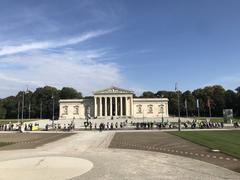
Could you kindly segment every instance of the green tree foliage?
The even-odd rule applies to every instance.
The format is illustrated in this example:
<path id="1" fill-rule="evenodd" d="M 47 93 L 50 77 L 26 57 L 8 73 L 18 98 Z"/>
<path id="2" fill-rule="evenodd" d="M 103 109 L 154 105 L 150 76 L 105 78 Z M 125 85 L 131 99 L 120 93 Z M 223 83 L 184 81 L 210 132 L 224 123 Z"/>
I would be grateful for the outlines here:
<path id="1" fill-rule="evenodd" d="M 0 103 L 0 118 L 11 118 L 16 119 L 18 116 L 18 106 L 19 108 L 19 116 L 21 119 L 21 112 L 23 96 L 24 93 L 24 118 L 28 118 L 29 116 L 29 105 L 31 109 L 31 118 L 40 118 L 40 110 L 42 106 L 42 118 L 52 118 L 53 114 L 53 102 L 54 104 L 54 114 L 55 118 L 58 118 L 59 114 L 59 101 L 61 98 L 64 99 L 73 99 L 80 98 L 82 97 L 81 93 L 72 88 L 62 88 L 62 90 L 58 90 L 57 88 L 49 86 L 44 86 L 46 87 L 37 88 L 34 92 L 28 91 L 29 92 L 24 92 L 20 91 L 16 96 L 11 96 L 1 100 Z"/>
<path id="2" fill-rule="evenodd" d="M 6 115 L 6 110 L 3 106 L 2 100 L 0 100 L 0 119 L 5 119 Z"/>
<path id="3" fill-rule="evenodd" d="M 54 87 L 48 86 L 38 88 L 33 92 L 24 92 L 20 91 L 16 96 L 10 96 L 6 98 L 0 100 L 0 119 L 9 118 L 14 118 L 14 119 L 18 117 L 18 108 L 19 110 L 19 117 L 21 117 L 22 98 L 24 93 L 24 117 L 28 119 L 29 105 L 31 108 L 31 118 L 40 118 L 40 107 L 42 103 L 42 118 L 52 118 L 52 114 L 53 102 L 54 104 L 54 116 L 58 118 L 59 108 L 59 99 L 75 99 L 82 98 L 82 94 L 74 89 L 69 87 L 64 87 L 60 90 Z M 209 105 L 210 103 L 212 116 L 222 116 L 222 112 L 224 108 L 233 109 L 234 116 L 240 116 L 240 87 L 236 88 L 235 91 L 229 90 L 225 90 L 222 86 L 216 85 L 197 89 L 191 92 L 192 91 L 179 92 L 180 98 L 180 102 L 181 116 L 186 116 L 185 101 L 186 99 L 187 103 L 188 111 L 189 116 L 197 116 L 196 100 L 199 99 L 200 107 L 200 116 L 209 116 Z M 176 91 L 159 91 L 156 93 L 149 91 L 145 91 L 139 98 L 157 98 L 164 97 L 169 99 L 169 114 L 176 116 L 178 115 L 178 97 Z"/>
<path id="4" fill-rule="evenodd" d="M 208 117 L 210 114 L 209 110 L 211 107 L 211 112 L 212 116 L 222 116 L 223 110 L 224 109 L 233 109 L 234 115 L 236 116 L 240 116 L 240 87 L 239 87 L 235 89 L 237 91 L 228 90 L 226 91 L 222 86 L 218 85 L 213 85 L 215 86 L 209 86 L 202 88 L 197 89 L 191 92 L 191 91 L 180 92 L 180 103 L 181 115 L 184 116 L 186 115 L 185 103 L 185 99 L 187 101 L 187 105 L 188 111 L 189 116 L 196 116 L 198 115 L 197 106 L 197 98 L 199 101 L 200 111 L 200 115 Z M 153 96 L 148 91 L 143 93 L 142 97 L 165 97 L 169 99 L 169 114 L 176 116 L 178 115 L 178 108 L 177 104 L 178 100 L 177 93 L 172 91 L 159 91 Z"/>
<path id="5" fill-rule="evenodd" d="M 63 87 L 61 91 L 60 92 L 60 99 L 77 99 L 82 98 L 82 94 L 74 89 L 69 87 Z"/>
<path id="6" fill-rule="evenodd" d="M 154 93 L 150 91 L 146 91 L 145 93 L 144 91 L 141 97 L 144 98 L 155 98 L 156 97 Z"/>

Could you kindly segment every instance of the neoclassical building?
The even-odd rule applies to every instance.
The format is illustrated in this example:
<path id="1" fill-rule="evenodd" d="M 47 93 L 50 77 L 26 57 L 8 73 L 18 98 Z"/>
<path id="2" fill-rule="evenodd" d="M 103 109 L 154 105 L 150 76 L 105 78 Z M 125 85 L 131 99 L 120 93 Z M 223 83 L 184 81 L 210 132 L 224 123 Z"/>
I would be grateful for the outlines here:
<path id="1" fill-rule="evenodd" d="M 142 118 L 144 117 L 153 118 L 169 117 L 168 110 L 168 98 L 134 98 L 133 96 L 134 92 L 128 90 L 115 87 L 105 89 L 94 92 L 93 98 L 73 99 L 65 99 L 59 101 L 60 105 L 59 119 L 75 119 L 98 118 L 117 118 L 115 117 Z"/>

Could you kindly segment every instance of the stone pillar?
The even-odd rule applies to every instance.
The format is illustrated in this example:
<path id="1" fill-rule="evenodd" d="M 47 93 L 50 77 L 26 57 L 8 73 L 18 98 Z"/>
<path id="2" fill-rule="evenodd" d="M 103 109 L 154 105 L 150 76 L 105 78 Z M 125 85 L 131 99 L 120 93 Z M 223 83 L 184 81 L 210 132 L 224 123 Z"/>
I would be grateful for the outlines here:
<path id="1" fill-rule="evenodd" d="M 102 97 L 100 97 L 99 106 L 101 107 L 99 108 L 100 110 L 99 116 L 102 117 Z"/>
<path id="2" fill-rule="evenodd" d="M 105 110 L 105 118 L 107 115 L 107 97 L 105 97 L 105 106 L 104 104 Z"/>
<path id="3" fill-rule="evenodd" d="M 120 116 L 124 115 L 123 114 L 123 107 L 122 104 L 123 106 L 122 102 L 122 98 L 124 97 L 120 97 Z"/>
<path id="4" fill-rule="evenodd" d="M 129 112 L 128 105 L 128 97 L 125 97 L 125 99 L 126 105 L 125 103 L 126 111 L 126 116 L 128 116 L 128 110 Z"/>
<path id="5" fill-rule="evenodd" d="M 94 97 L 94 118 L 97 117 L 97 99 L 98 98 Z"/>
<path id="6" fill-rule="evenodd" d="M 130 114 L 132 118 L 134 116 L 134 112 L 133 101 L 133 96 L 130 96 L 131 108 L 131 114 Z"/>
<path id="7" fill-rule="evenodd" d="M 124 108 L 124 114 L 126 117 L 126 111 L 127 113 L 126 106 L 126 102 L 127 98 L 125 96 L 124 98 L 124 106 L 123 104 Z"/>
<path id="8" fill-rule="evenodd" d="M 110 97 L 110 116 L 112 116 L 112 97 Z"/>
<path id="9" fill-rule="evenodd" d="M 117 97 L 115 97 L 115 116 L 118 116 L 118 112 L 117 114 L 118 111 L 117 106 Z"/>

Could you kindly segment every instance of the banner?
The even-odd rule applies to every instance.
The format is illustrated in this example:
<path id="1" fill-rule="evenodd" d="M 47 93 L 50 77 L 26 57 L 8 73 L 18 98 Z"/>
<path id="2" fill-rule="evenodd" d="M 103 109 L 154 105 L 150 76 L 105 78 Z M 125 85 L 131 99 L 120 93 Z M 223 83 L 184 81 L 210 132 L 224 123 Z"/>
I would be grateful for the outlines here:
<path id="1" fill-rule="evenodd" d="M 185 108 L 186 110 L 188 106 L 187 105 L 187 99 L 185 99 Z"/>
<path id="2" fill-rule="evenodd" d="M 197 107 L 199 110 L 199 99 L 197 99 Z"/>

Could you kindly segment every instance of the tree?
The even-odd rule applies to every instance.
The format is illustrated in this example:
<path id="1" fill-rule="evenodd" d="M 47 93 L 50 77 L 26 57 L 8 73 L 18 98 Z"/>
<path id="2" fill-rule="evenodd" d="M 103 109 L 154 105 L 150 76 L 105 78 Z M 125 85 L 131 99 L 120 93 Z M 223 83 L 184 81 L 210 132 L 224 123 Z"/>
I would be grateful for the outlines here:
<path id="1" fill-rule="evenodd" d="M 150 91 L 147 91 L 143 92 L 143 93 L 141 97 L 144 98 L 155 98 L 156 97 L 154 93 Z"/>
<path id="2" fill-rule="evenodd" d="M 60 99 L 77 99 L 82 98 L 82 94 L 73 88 L 67 87 L 63 87 L 61 91 L 60 92 Z"/>
<path id="3" fill-rule="evenodd" d="M 3 104 L 1 100 L 0 101 L 0 119 L 5 119 L 6 117 L 6 110 L 3 106 Z"/>
<path id="4" fill-rule="evenodd" d="M 214 112 L 215 116 L 222 116 L 223 114 L 223 110 L 225 107 L 225 90 L 222 86 L 216 85 L 211 87 L 213 88 L 213 94 L 212 98 L 215 106 L 214 108 Z"/>
<path id="5" fill-rule="evenodd" d="M 33 103 L 34 101 L 34 105 L 35 111 L 38 113 L 34 116 L 39 117 L 40 111 L 40 105 L 42 101 L 42 108 L 43 118 L 52 118 L 53 97 L 54 99 L 54 113 L 55 117 L 57 117 L 59 112 L 59 102 L 60 96 L 59 98 L 60 91 L 58 90 L 54 87 L 48 86 L 46 86 L 42 88 L 37 88 L 35 92 L 33 93 L 32 98 Z"/>
<path id="6" fill-rule="evenodd" d="M 235 89 L 239 95 L 240 92 L 240 87 L 238 87 Z"/>
<path id="7" fill-rule="evenodd" d="M 6 98 L 2 101 L 2 105 L 3 109 L 7 110 L 6 111 L 5 114 L 5 118 L 12 119 L 18 118 L 17 117 L 17 100 L 15 96 L 10 96 Z"/>
<path id="8" fill-rule="evenodd" d="M 235 116 L 237 112 L 237 95 L 234 91 L 230 90 L 227 90 L 225 93 L 225 108 L 228 109 L 233 109 L 233 112 Z"/>

